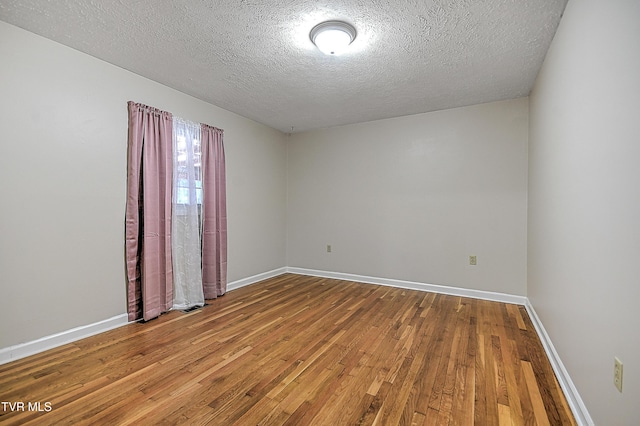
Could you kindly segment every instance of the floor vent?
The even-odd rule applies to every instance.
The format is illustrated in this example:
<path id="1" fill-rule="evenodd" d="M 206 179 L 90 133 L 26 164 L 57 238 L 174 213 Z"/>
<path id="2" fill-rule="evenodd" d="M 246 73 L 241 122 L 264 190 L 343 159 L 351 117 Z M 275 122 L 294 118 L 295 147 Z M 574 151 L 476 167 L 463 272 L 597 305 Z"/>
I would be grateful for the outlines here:
<path id="1" fill-rule="evenodd" d="M 184 310 L 181 310 L 182 313 L 189 313 L 200 309 L 207 305 L 206 303 L 202 306 L 194 306 Z"/>

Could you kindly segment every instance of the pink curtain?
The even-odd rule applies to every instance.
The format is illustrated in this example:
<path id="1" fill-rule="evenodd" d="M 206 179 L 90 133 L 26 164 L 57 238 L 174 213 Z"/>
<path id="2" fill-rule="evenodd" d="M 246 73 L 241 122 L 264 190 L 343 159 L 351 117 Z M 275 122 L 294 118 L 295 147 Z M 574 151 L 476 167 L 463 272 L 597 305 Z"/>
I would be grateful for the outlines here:
<path id="1" fill-rule="evenodd" d="M 128 319 L 132 321 L 142 318 L 147 321 L 172 308 L 173 294 L 171 243 L 172 120 L 170 113 L 133 102 L 128 102 L 129 118 L 128 149 L 128 186 L 125 230 L 128 285 Z"/>
<path id="2" fill-rule="evenodd" d="M 225 159 L 223 141 L 223 130 L 201 123 L 201 135 L 203 186 L 203 197 L 202 214 L 203 218 L 202 247 L 202 272 L 203 286 L 205 299 L 213 299 L 226 293 L 227 283 L 227 235 Z"/>

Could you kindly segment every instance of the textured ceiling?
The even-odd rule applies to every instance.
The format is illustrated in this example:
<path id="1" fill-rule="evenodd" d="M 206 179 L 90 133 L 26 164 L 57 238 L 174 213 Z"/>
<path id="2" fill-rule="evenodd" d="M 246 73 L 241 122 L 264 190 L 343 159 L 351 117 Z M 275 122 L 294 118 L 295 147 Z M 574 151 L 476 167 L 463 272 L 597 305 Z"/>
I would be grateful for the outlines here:
<path id="1" fill-rule="evenodd" d="M 432 111 L 528 95 L 559 22 L 567 0 L 327 0 L 323 1 L 279 0 L 0 0 L 0 19 L 282 131 L 299 131 Z M 348 52 L 339 57 L 325 56 L 313 46 L 308 35 L 313 25 L 334 18 L 347 21 L 356 27 L 358 35 Z"/>

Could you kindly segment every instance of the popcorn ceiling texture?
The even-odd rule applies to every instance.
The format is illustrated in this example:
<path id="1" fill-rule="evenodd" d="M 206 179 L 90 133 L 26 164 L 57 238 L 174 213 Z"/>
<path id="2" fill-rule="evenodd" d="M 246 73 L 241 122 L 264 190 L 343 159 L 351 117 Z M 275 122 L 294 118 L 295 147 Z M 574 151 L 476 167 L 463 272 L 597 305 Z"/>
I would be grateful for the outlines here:
<path id="1" fill-rule="evenodd" d="M 199 0 L 3 0 L 0 4 L 0 19 L 71 47 L 216 105 L 285 132 L 306 130 L 425 112 L 524 96 L 528 95 L 559 22 L 567 0 L 362 0 L 316 1 L 270 0 L 208 1 Z M 335 19 L 348 21 L 356 27 L 358 35 L 348 53 L 338 57 L 324 56 L 309 40 L 309 32 L 316 23 Z"/>

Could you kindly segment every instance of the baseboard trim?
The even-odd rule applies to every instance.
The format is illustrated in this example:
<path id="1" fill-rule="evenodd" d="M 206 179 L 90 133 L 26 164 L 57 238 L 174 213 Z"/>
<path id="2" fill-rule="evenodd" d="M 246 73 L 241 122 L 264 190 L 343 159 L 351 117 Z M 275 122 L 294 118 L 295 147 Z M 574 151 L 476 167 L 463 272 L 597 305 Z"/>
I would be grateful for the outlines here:
<path id="1" fill-rule="evenodd" d="M 578 425 L 583 426 L 591 426 L 595 425 L 585 405 L 561 360 L 551 340 L 530 301 L 527 299 L 525 307 L 540 339 L 556 376 Z"/>
<path id="2" fill-rule="evenodd" d="M 125 313 L 94 323 L 78 327 L 31 341 L 3 348 L 0 349 L 0 365 L 4 364 L 42 352 L 88 337 L 120 327 L 129 324 L 128 315 Z M 286 273 L 286 267 L 273 270 L 229 283 L 227 287 L 228 292 L 254 283 Z"/>
<path id="3" fill-rule="evenodd" d="M 296 274 L 344 280 L 431 292 L 521 305 L 525 307 L 534 326 L 560 385 L 566 397 L 570 408 L 579 426 L 593 426 L 594 423 L 588 412 L 586 407 L 570 377 L 532 305 L 527 297 L 486 291 L 399 280 L 374 277 L 293 267 L 287 267 L 286 272 Z"/>
<path id="4" fill-rule="evenodd" d="M 15 345 L 0 349 L 0 365 L 4 364 L 54 348 L 122 326 L 128 324 L 128 315 L 125 313 L 95 323 L 77 327 L 62 332 L 47 336 L 28 342 Z"/>
<path id="5" fill-rule="evenodd" d="M 595 424 L 552 343 L 550 338 L 527 297 L 486 291 L 400 280 L 367 276 L 294 267 L 282 267 L 232 282 L 227 285 L 227 291 L 231 291 L 271 278 L 288 273 L 352 281 L 415 290 L 515 304 L 524 305 L 540 339 L 561 387 L 577 422 L 581 426 L 591 426 Z M 88 337 L 120 327 L 129 323 L 126 313 L 91 324 L 78 327 L 28 342 L 0 349 L 0 365 L 14 361 Z"/>
<path id="6" fill-rule="evenodd" d="M 269 271 L 238 280 L 227 284 L 227 291 L 230 291 L 253 284 L 261 281 L 281 275 L 287 273 L 287 267 L 282 267 Z"/>
<path id="7" fill-rule="evenodd" d="M 286 267 L 287 272 L 295 274 L 337 279 L 402 288 L 465 297 L 522 305 L 526 305 L 527 299 L 525 296 L 520 296 L 494 292 L 454 287 L 424 283 L 359 275 L 354 274 L 325 271 L 294 267 Z"/>

